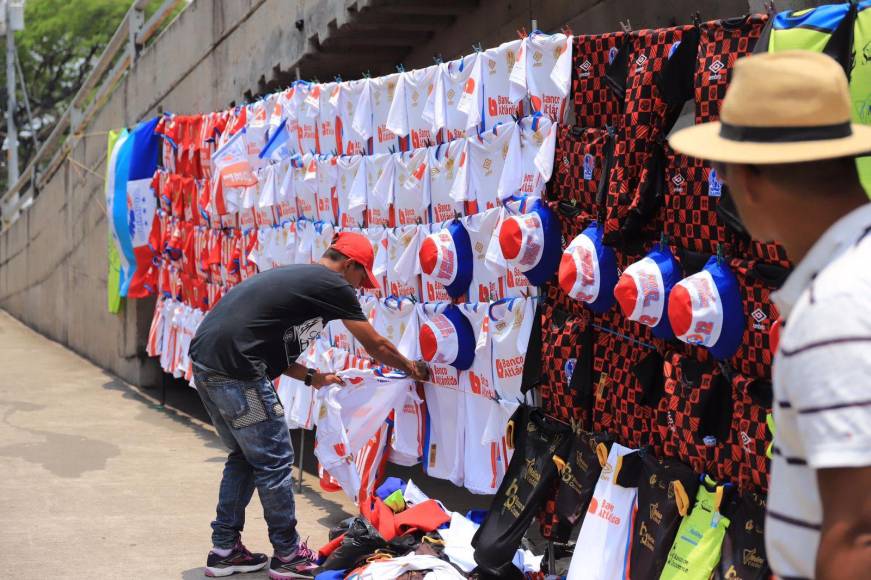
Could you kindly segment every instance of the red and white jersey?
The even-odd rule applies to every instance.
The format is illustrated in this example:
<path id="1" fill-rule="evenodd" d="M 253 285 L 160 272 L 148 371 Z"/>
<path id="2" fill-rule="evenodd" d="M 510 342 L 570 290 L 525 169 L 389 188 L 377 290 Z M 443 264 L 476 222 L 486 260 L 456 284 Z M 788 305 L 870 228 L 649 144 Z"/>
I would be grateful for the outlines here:
<path id="1" fill-rule="evenodd" d="M 275 166 L 276 191 L 275 192 L 275 203 L 278 207 L 278 212 L 282 221 L 297 218 L 297 208 L 294 184 L 294 170 L 292 160 L 284 160 Z"/>
<path id="2" fill-rule="evenodd" d="M 278 164 L 269 164 L 255 171 L 258 180 L 257 191 L 258 192 L 255 207 L 259 209 L 269 208 L 276 205 L 277 189 L 278 190 L 276 172 L 278 169 Z M 185 221 L 190 221 L 187 215 Z M 187 203 L 185 208 L 187 211 Z"/>
<path id="3" fill-rule="evenodd" d="M 338 113 L 337 124 L 337 133 L 339 144 L 339 155 L 364 155 L 369 152 L 368 141 L 371 131 L 371 105 L 367 112 L 368 118 L 366 123 L 368 130 L 363 132 L 358 131 L 354 125 L 354 120 L 357 109 L 364 91 L 369 91 L 367 78 L 338 83 L 339 91 L 335 98 L 335 105 Z"/>
<path id="4" fill-rule="evenodd" d="M 405 398 L 401 404 L 394 409 L 394 426 L 390 442 L 389 461 L 397 465 L 410 466 L 417 465 L 423 456 L 426 433 L 426 407 L 424 401 L 418 394 L 416 385 L 411 383 Z"/>
<path id="5" fill-rule="evenodd" d="M 307 154 L 300 157 L 293 167 L 293 185 L 296 201 L 297 213 L 299 217 L 311 220 L 318 220 L 318 214 L 317 210 L 318 206 L 317 196 L 318 184 L 318 161 L 315 155 Z"/>
<path id="6" fill-rule="evenodd" d="M 285 130 L 289 130 L 290 142 L 288 146 L 292 151 L 297 152 L 298 144 L 296 137 L 296 130 L 290 131 L 287 125 L 290 121 L 288 120 L 290 108 L 292 103 L 293 89 L 290 88 L 275 95 L 272 104 L 267 122 L 269 135 L 271 138 L 281 126 L 283 120 L 285 123 Z"/>
<path id="7" fill-rule="evenodd" d="M 512 298 L 501 302 L 493 303 L 490 308 L 488 326 L 492 352 L 492 366 L 494 387 L 500 398 L 512 401 L 523 401 L 525 397 L 521 390 L 523 370 L 535 313 L 534 299 Z"/>
<path id="8" fill-rule="evenodd" d="M 363 227 L 366 204 L 366 193 L 367 193 L 365 164 L 363 156 L 359 155 L 337 157 L 336 161 L 337 169 L 336 196 L 338 200 L 339 225 L 343 227 Z"/>
<path id="9" fill-rule="evenodd" d="M 317 425 L 315 453 L 323 467 L 335 478 L 350 497 L 357 501 L 363 477 L 362 470 L 357 469 L 355 473 L 348 472 L 347 466 L 354 463 L 354 454 L 362 450 L 373 436 L 381 430 L 386 420 L 395 407 L 404 399 L 412 382 L 408 379 L 397 375 L 382 375 L 374 369 L 359 370 L 351 369 L 337 373 L 346 381 L 344 386 L 333 385 L 318 392 L 319 406 Z"/>
<path id="10" fill-rule="evenodd" d="M 335 235 L 335 228 L 330 222 L 316 222 L 313 224 L 314 235 L 312 236 L 311 263 L 317 263 L 330 246 Z"/>
<path id="11" fill-rule="evenodd" d="M 315 229 L 314 222 L 307 220 L 300 220 L 296 222 L 296 244 L 293 264 L 308 264 L 313 262 L 312 257 L 313 244 L 316 233 Z"/>
<path id="12" fill-rule="evenodd" d="M 483 94 L 480 87 L 481 80 L 480 53 L 476 53 L 438 66 L 434 91 L 430 95 L 432 102 L 427 104 L 427 109 L 432 117 L 433 128 L 439 137 L 439 142 L 449 142 L 473 134 L 482 121 L 481 114 L 481 99 Z"/>
<path id="13" fill-rule="evenodd" d="M 454 190 L 454 183 L 462 165 L 466 164 L 466 155 L 467 139 L 458 139 L 442 145 L 433 146 L 429 148 L 430 192 L 430 204 L 433 223 L 438 223 L 454 219 L 457 214 L 462 215 L 464 211 L 463 201 L 467 199 L 467 193 L 461 186 Z"/>
<path id="14" fill-rule="evenodd" d="M 403 355 L 411 359 L 415 353 L 412 343 L 407 345 L 402 341 L 410 325 L 416 329 L 418 322 L 418 314 L 413 301 L 407 298 L 388 297 L 382 300 L 377 300 L 369 316 L 370 322 L 376 331 L 400 349 Z M 410 335 L 407 340 L 411 339 Z"/>
<path id="15" fill-rule="evenodd" d="M 295 116 L 298 144 L 301 153 L 317 154 L 320 150 L 318 139 L 318 113 L 317 106 L 312 104 L 319 102 L 321 85 L 298 82 L 295 85 L 290 114 Z"/>
<path id="16" fill-rule="evenodd" d="M 500 209 L 494 208 L 461 219 L 469 234 L 473 253 L 473 273 L 470 294 L 468 298 L 468 302 L 489 302 L 499 300 L 506 296 L 506 268 L 490 267 L 486 262 L 486 255 L 497 226 L 500 222 Z"/>
<path id="17" fill-rule="evenodd" d="M 387 225 L 389 221 L 389 205 L 392 200 L 393 190 L 394 161 L 392 154 L 386 153 L 367 156 L 365 160 L 367 191 L 366 203 L 367 221 L 368 226 L 379 225 Z"/>
<path id="18" fill-rule="evenodd" d="M 495 400 L 497 395 L 493 385 L 491 361 L 491 350 L 488 327 L 488 305 L 484 303 L 462 305 L 463 314 L 469 319 L 475 332 L 476 345 L 475 356 L 472 368 L 459 372 L 460 390 L 464 395 L 466 420 L 465 425 L 464 454 L 464 486 L 472 492 L 479 494 L 494 494 L 498 489 L 506 469 L 505 450 L 501 437 L 496 440 L 489 440 L 485 435 L 491 413 L 499 413 L 499 403 Z"/>
<path id="19" fill-rule="evenodd" d="M 380 301 L 379 299 L 374 296 L 364 294 L 359 297 L 359 302 L 364 315 L 371 324 L 373 324 L 375 315 L 373 314 Z M 356 342 L 353 353 L 357 358 L 364 359 L 370 358 L 369 354 L 359 342 Z"/>
<path id="20" fill-rule="evenodd" d="M 328 337 L 330 343 L 333 347 L 347 351 L 350 353 L 356 353 L 356 341 L 353 336 L 341 320 L 336 319 L 327 323 L 325 327 L 325 331 Z"/>
<path id="21" fill-rule="evenodd" d="M 393 204 L 396 226 L 424 223 L 429 223 L 428 211 L 430 203 L 429 149 L 423 148 L 394 155 L 394 175 Z"/>
<path id="22" fill-rule="evenodd" d="M 379 289 L 364 289 L 365 293 L 383 296 L 387 296 L 386 274 L 387 272 L 387 227 L 371 225 L 360 232 L 365 235 L 372 245 L 374 253 L 373 273 L 378 280 L 379 285 Z"/>
<path id="23" fill-rule="evenodd" d="M 275 243 L 271 248 L 270 254 L 274 262 L 276 267 L 288 265 L 295 263 L 296 245 L 296 221 L 288 221 L 283 223 L 274 230 L 277 234 Z"/>
<path id="24" fill-rule="evenodd" d="M 400 73 L 392 104 L 388 112 L 387 123 L 388 130 L 402 138 L 402 150 L 406 151 L 429 146 L 436 143 L 431 121 L 426 119 L 424 113 L 429 96 L 434 90 L 438 66 L 434 65 L 423 69 L 417 69 Z"/>
<path id="25" fill-rule="evenodd" d="M 248 105 L 246 131 L 249 163 L 256 169 L 264 166 L 267 162 L 258 156 L 267 143 L 267 136 L 269 127 L 268 120 L 268 104 L 264 98 Z"/>
<path id="26" fill-rule="evenodd" d="M 399 140 L 397 135 L 388 129 L 388 117 L 396 92 L 400 76 L 398 72 L 381 77 L 366 79 L 368 90 L 362 90 L 353 122 L 355 130 L 360 134 L 372 139 L 371 154 L 390 153 L 397 151 L 399 147 Z"/>
<path id="27" fill-rule="evenodd" d="M 151 324 L 147 341 L 146 350 L 149 357 L 157 357 L 161 355 L 161 351 L 163 338 L 163 334 L 165 329 L 165 307 L 169 299 L 163 297 L 159 297 L 155 305 Z"/>
<path id="28" fill-rule="evenodd" d="M 341 150 L 340 137 L 338 133 L 340 83 L 332 82 L 320 85 L 320 92 L 319 96 L 317 134 L 320 153 L 331 155 L 339 155 Z"/>
<path id="29" fill-rule="evenodd" d="M 532 197 L 541 197 L 552 174 L 557 130 L 557 124 L 544 115 L 532 115 L 519 120 L 521 152 L 521 165 L 522 173 L 520 191 L 520 195 Z"/>
<path id="30" fill-rule="evenodd" d="M 420 266 L 417 257 L 420 244 L 429 231 L 427 227 L 415 225 L 407 225 L 389 229 L 387 233 L 387 252 L 386 256 L 387 266 L 386 276 L 387 282 L 387 294 L 395 296 L 411 296 L 418 300 L 421 300 L 420 285 Z"/>
<path id="31" fill-rule="evenodd" d="M 521 100 L 525 97 L 529 97 L 530 113 L 540 112 L 556 122 L 562 122 L 565 118 L 567 99 L 571 84 L 571 74 L 572 38 L 561 33 L 550 35 L 535 32 L 523 40 L 521 49 L 510 76 L 512 99 Z"/>
<path id="32" fill-rule="evenodd" d="M 470 137 L 468 141 L 465 184 L 461 176 L 455 183 L 455 188 L 467 187 L 468 198 L 476 202 L 478 211 L 499 207 L 502 200 L 515 194 L 520 188 L 522 175 L 520 171 L 521 155 L 520 131 L 518 125 L 513 123 L 499 125 L 481 135 Z M 459 198 L 460 192 L 454 193 Z"/>
<path id="33" fill-rule="evenodd" d="M 577 548 L 573 554 L 567 578 L 571 580 L 618 578 L 626 577 L 627 552 L 630 547 L 636 499 L 638 489 L 619 486 L 616 482 L 621 463 L 620 458 L 635 451 L 613 442 L 608 456 L 607 463 L 603 466 L 578 537 Z"/>
<path id="34" fill-rule="evenodd" d="M 337 157 L 330 155 L 320 155 L 317 159 L 317 185 L 316 189 L 317 211 L 317 220 L 337 224 L 338 206 L 338 201 L 336 189 L 338 175 L 337 164 Z"/>
<path id="35" fill-rule="evenodd" d="M 481 53 L 482 57 L 480 61 L 483 93 L 483 108 L 484 130 L 490 130 L 498 123 L 512 123 L 518 112 L 518 100 L 512 100 L 511 91 L 510 76 L 518 57 L 522 44 L 522 40 L 514 40 L 486 50 Z"/>

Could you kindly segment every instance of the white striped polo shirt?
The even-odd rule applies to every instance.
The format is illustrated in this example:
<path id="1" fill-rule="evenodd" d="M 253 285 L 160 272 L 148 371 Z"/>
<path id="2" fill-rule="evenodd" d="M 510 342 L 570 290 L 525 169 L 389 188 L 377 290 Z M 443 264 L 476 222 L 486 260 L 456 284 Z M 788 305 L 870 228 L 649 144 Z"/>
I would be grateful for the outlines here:
<path id="1" fill-rule="evenodd" d="M 866 204 L 848 214 L 830 227 L 796 268 L 774 299 L 785 323 L 773 370 L 775 435 L 766 530 L 767 554 L 773 571 L 783 579 L 813 578 L 823 516 L 816 470 L 831 468 L 859 468 L 871 465 L 871 204 Z"/>

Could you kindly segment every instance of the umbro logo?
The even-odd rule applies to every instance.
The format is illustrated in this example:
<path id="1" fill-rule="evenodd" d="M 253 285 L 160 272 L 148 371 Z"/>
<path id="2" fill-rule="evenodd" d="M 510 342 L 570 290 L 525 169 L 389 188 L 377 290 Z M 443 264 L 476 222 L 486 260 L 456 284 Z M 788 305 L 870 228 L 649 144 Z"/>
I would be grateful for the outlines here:
<path id="1" fill-rule="evenodd" d="M 684 179 L 681 174 L 677 174 L 672 178 L 672 182 L 677 186 L 680 186 L 684 183 Z"/>
<path id="2" fill-rule="evenodd" d="M 592 66 L 592 64 L 589 60 L 585 60 L 580 66 L 579 68 L 585 72 L 590 70 Z"/>
<path id="3" fill-rule="evenodd" d="M 715 74 L 719 73 L 725 66 L 720 60 L 715 60 L 708 68 L 709 70 Z"/>
<path id="4" fill-rule="evenodd" d="M 641 66 L 642 66 L 646 63 L 648 59 L 646 55 L 642 54 L 641 53 L 636 60 L 636 65 Z"/>
<path id="5" fill-rule="evenodd" d="M 760 309 L 758 308 L 751 313 L 752 318 L 758 323 L 761 323 L 769 317 Z"/>

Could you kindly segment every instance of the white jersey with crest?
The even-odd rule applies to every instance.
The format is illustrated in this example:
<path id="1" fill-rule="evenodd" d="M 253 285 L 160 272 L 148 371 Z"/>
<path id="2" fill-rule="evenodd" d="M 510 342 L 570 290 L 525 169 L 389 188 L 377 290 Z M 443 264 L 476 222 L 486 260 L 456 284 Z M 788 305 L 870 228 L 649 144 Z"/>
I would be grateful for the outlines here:
<path id="1" fill-rule="evenodd" d="M 468 139 L 465 185 L 461 176 L 455 183 L 455 188 L 467 187 L 469 199 L 476 202 L 477 210 L 482 211 L 500 206 L 502 200 L 513 195 L 519 190 L 521 183 L 520 165 L 521 161 L 521 153 L 520 132 L 517 124 L 513 123 L 499 125 L 488 131 Z"/>
<path id="2" fill-rule="evenodd" d="M 430 203 L 429 149 L 423 148 L 394 155 L 394 179 L 393 206 L 395 218 L 395 224 L 399 226 L 423 223 L 429 223 L 428 211 Z"/>
<path id="3" fill-rule="evenodd" d="M 472 282 L 468 298 L 468 302 L 489 302 L 499 300 L 506 296 L 505 292 L 506 288 L 505 269 L 491 268 L 485 263 L 486 255 L 500 219 L 500 209 L 494 208 L 461 219 L 469 234 L 473 253 L 473 271 Z"/>
<path id="4" fill-rule="evenodd" d="M 365 163 L 367 189 L 366 206 L 367 223 L 369 227 L 376 225 L 387 225 L 389 221 L 389 204 L 392 196 L 394 164 L 393 155 L 388 153 L 366 156 Z"/>
<path id="5" fill-rule="evenodd" d="M 337 170 L 336 195 L 338 201 L 339 225 L 343 227 L 363 227 L 366 204 L 366 171 L 364 158 L 360 155 L 338 157 L 336 161 Z"/>
<path id="6" fill-rule="evenodd" d="M 407 71 L 400 74 L 393 100 L 387 118 L 387 128 L 401 138 L 402 151 L 406 151 L 429 146 L 436 143 L 431 120 L 427 121 L 425 114 L 426 105 L 430 95 L 434 90 L 438 66 L 434 65 L 429 67 Z"/>
<path id="7" fill-rule="evenodd" d="M 424 401 L 419 395 L 415 384 L 411 384 L 404 400 L 394 410 L 394 428 L 391 436 L 388 460 L 396 465 L 410 466 L 417 465 L 423 456 L 426 431 L 426 407 Z"/>
<path id="8" fill-rule="evenodd" d="M 433 128 L 442 143 L 464 138 L 469 134 L 473 134 L 482 121 L 480 104 L 481 92 L 479 87 L 481 70 L 478 64 L 481 54 L 475 53 L 453 61 L 438 65 L 434 90 L 429 97 L 433 101 L 427 104 L 427 113 L 432 119 Z"/>
<path id="9" fill-rule="evenodd" d="M 331 223 L 335 225 L 337 223 L 336 216 L 338 208 L 338 202 L 336 190 L 336 184 L 338 176 L 337 167 L 337 157 L 325 155 L 319 155 L 317 162 L 317 216 L 318 220 Z"/>
<path id="10" fill-rule="evenodd" d="M 388 117 L 395 95 L 400 76 L 398 72 L 389 75 L 375 78 L 367 79 L 369 90 L 361 92 L 361 98 L 354 119 L 355 128 L 362 134 L 372 138 L 372 147 L 371 152 L 375 154 L 384 153 L 391 153 L 399 150 L 399 140 L 396 134 L 388 129 Z"/>
<path id="11" fill-rule="evenodd" d="M 544 115 L 532 115 L 520 120 L 521 165 L 522 173 L 520 191 L 520 195 L 539 198 L 543 195 L 545 187 L 552 175 L 557 129 L 557 124 Z"/>
<path id="12" fill-rule="evenodd" d="M 470 369 L 459 373 L 460 389 L 464 396 L 465 407 L 464 472 L 464 485 L 470 491 L 477 494 L 495 494 L 504 475 L 507 465 L 503 451 L 502 437 L 492 441 L 485 436 L 491 413 L 500 413 L 499 404 L 496 400 L 497 394 L 493 386 L 491 354 L 488 326 L 488 305 L 484 303 L 461 305 L 463 312 L 470 321 L 475 332 L 476 346 L 475 359 Z"/>
<path id="13" fill-rule="evenodd" d="M 408 225 L 388 229 L 387 236 L 387 253 L 386 257 L 387 265 L 386 277 L 387 285 L 387 294 L 395 296 L 411 296 L 417 300 L 421 300 L 420 283 L 420 266 L 418 256 L 420 244 L 428 231 L 427 226 Z"/>
<path id="14" fill-rule="evenodd" d="M 484 51 L 481 60 L 483 98 L 482 99 L 484 125 L 482 129 L 489 130 L 498 123 L 512 123 L 518 111 L 518 101 L 511 98 L 510 74 L 517 60 L 522 42 L 518 39 Z"/>
<path id="15" fill-rule="evenodd" d="M 454 183 L 460 171 L 460 167 L 466 163 L 466 153 L 467 141 L 463 139 L 458 139 L 445 144 L 429 147 L 430 191 L 430 204 L 433 223 L 437 223 L 452 220 L 457 214 L 462 215 L 464 211 L 464 202 L 468 197 L 467 192 L 460 186 L 454 192 Z"/>
<path id="16" fill-rule="evenodd" d="M 556 122 L 561 122 L 565 119 L 567 98 L 570 92 L 571 74 L 572 38 L 561 33 L 550 35 L 534 32 L 522 41 L 521 51 L 511 73 L 511 96 L 515 99 L 529 98 L 529 113 L 540 112 Z"/>
<path id="17" fill-rule="evenodd" d="M 622 487 L 616 483 L 621 457 L 635 451 L 613 442 L 607 460 L 603 466 L 580 531 L 577 546 L 572 558 L 568 574 L 569 580 L 595 580 L 625 577 L 626 569 L 627 551 L 631 545 L 632 523 L 638 489 Z"/>
<path id="18" fill-rule="evenodd" d="M 337 133 L 339 144 L 339 154 L 344 155 L 360 155 L 369 153 L 368 143 L 369 134 L 364 134 L 356 130 L 354 126 L 354 119 L 363 91 L 369 91 L 367 78 L 339 83 L 339 90 L 337 106 L 338 113 L 337 126 Z M 371 125 L 371 106 L 368 112 L 369 118 L 369 125 Z"/>
<path id="19" fill-rule="evenodd" d="M 338 108 L 339 100 L 340 84 L 335 82 L 321 84 L 319 96 L 317 134 L 320 154 L 337 155 L 341 152 L 340 138 L 337 131 L 339 110 Z"/>
<path id="20" fill-rule="evenodd" d="M 364 294 L 374 295 L 387 296 L 386 274 L 387 270 L 387 228 L 382 226 L 371 225 L 367 228 L 362 230 L 362 232 L 372 244 L 374 253 L 373 274 L 378 279 L 379 289 L 364 289 Z"/>
<path id="21" fill-rule="evenodd" d="M 318 102 L 320 97 L 320 85 L 297 82 L 294 88 L 293 104 L 297 105 L 291 111 L 296 114 L 296 125 L 299 148 L 300 152 L 316 154 L 320 153 L 317 128 L 318 124 L 318 114 L 317 105 L 313 105 L 311 101 Z"/>
<path id="22" fill-rule="evenodd" d="M 293 168 L 293 187 L 295 194 L 298 217 L 313 220 L 318 220 L 317 209 L 318 205 L 317 198 L 318 180 L 317 176 L 318 164 L 316 156 L 309 154 L 299 157 Z"/>
<path id="23" fill-rule="evenodd" d="M 521 391 L 523 370 L 535 313 L 534 299 L 511 298 L 500 302 L 493 303 L 490 308 L 488 326 L 492 351 L 492 367 L 494 387 L 500 398 L 512 401 L 523 401 L 525 397 Z"/>

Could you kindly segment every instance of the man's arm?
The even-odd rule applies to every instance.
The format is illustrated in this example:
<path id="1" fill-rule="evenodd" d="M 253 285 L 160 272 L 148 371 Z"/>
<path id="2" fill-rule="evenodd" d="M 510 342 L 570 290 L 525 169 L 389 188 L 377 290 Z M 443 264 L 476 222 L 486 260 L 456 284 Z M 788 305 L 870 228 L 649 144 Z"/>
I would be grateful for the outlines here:
<path id="1" fill-rule="evenodd" d="M 404 371 L 416 380 L 428 380 L 428 371 L 425 366 L 420 366 L 414 363 L 401 354 L 397 348 L 388 340 L 377 332 L 368 321 L 342 320 L 343 323 L 351 334 L 355 337 L 370 355 L 382 364 Z"/>
<path id="2" fill-rule="evenodd" d="M 316 372 L 312 377 L 311 386 L 317 389 L 332 384 L 344 385 L 344 381 L 336 375 L 331 373 L 324 373 Z M 306 367 L 298 363 L 294 362 L 282 374 L 300 381 L 304 381 L 308 370 Z"/>
<path id="3" fill-rule="evenodd" d="M 864 577 L 871 568 L 871 490 L 871 467 L 839 468 L 821 469 L 817 471 L 818 484 L 822 503 L 823 517 L 820 541 L 816 562 L 816 579 L 821 580 Z"/>

